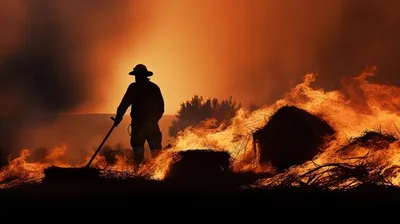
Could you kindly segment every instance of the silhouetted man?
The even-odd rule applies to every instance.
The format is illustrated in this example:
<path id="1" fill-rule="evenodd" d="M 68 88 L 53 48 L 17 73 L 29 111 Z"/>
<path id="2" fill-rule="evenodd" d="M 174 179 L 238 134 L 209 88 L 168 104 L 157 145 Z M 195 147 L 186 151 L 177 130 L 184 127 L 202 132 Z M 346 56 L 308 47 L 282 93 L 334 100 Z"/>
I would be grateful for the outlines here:
<path id="1" fill-rule="evenodd" d="M 129 74 L 135 76 L 135 82 L 130 84 L 117 110 L 115 122 L 115 126 L 118 126 L 127 110 L 130 105 L 131 107 L 131 126 L 132 130 L 130 142 L 133 149 L 135 164 L 138 167 L 142 162 L 144 158 L 144 147 L 146 140 L 152 152 L 153 157 L 158 154 L 162 147 L 162 135 L 158 123 L 164 113 L 164 100 L 160 88 L 154 83 L 150 81 L 148 77 L 153 75 L 153 72 L 147 70 L 146 66 L 142 64 L 137 64 Z"/>

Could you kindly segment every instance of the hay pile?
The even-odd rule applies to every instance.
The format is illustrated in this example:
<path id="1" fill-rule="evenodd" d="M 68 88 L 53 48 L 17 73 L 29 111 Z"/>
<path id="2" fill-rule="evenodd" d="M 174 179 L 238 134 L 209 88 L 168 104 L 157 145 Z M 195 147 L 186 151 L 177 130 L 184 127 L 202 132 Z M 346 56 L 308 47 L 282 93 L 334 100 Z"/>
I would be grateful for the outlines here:
<path id="1" fill-rule="evenodd" d="M 260 155 L 260 164 L 271 163 L 279 172 L 294 165 L 298 165 L 310 160 L 319 153 L 319 149 L 322 144 L 327 142 L 328 137 L 332 137 L 335 133 L 332 127 L 327 124 L 324 120 L 302 109 L 292 106 L 285 106 L 277 110 L 271 117 L 266 125 L 261 129 L 255 132 L 253 135 L 255 146 L 258 146 Z"/>
<path id="2" fill-rule="evenodd" d="M 230 171 L 230 154 L 224 151 L 206 150 L 188 150 L 179 152 L 177 161 L 170 165 L 170 169 L 168 173 L 165 178 L 166 181 L 180 182 L 191 183 L 197 183 L 212 182 L 219 179 L 224 177 L 224 175 Z"/>
<path id="3" fill-rule="evenodd" d="M 359 147 L 363 147 L 368 148 L 374 151 L 376 150 L 380 150 L 387 149 L 390 145 L 392 143 L 396 141 L 396 138 L 392 135 L 374 131 L 368 131 L 361 135 L 362 136 L 356 138 L 352 138 L 349 144 L 345 145 L 343 148 L 339 149 L 338 153 L 342 156 L 345 156 L 350 153 L 354 151 L 355 148 Z"/>
<path id="4" fill-rule="evenodd" d="M 372 131 L 364 133 L 361 137 L 352 139 L 350 143 L 337 150 L 337 154 L 346 162 L 340 163 L 333 163 L 321 165 L 315 164 L 315 168 L 303 173 L 290 172 L 276 176 L 268 180 L 261 181 L 260 184 L 267 188 L 286 187 L 291 187 L 295 186 L 303 188 L 330 190 L 348 190 L 363 185 L 392 185 L 389 178 L 396 176 L 400 170 L 399 166 L 386 166 L 379 163 L 373 155 L 379 150 L 386 150 L 390 145 L 398 140 L 391 135 Z M 361 157 L 349 157 L 353 149 L 363 146 L 369 150 L 367 154 Z"/>

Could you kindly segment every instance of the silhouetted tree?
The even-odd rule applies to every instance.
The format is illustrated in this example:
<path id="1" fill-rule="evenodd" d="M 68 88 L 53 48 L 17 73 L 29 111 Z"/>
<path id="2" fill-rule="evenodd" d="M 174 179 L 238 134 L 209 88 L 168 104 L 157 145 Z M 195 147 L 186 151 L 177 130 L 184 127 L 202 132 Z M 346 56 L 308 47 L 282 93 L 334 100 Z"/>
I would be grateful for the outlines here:
<path id="1" fill-rule="evenodd" d="M 169 129 L 169 133 L 171 137 L 176 137 L 179 132 L 184 130 L 190 126 L 198 126 L 203 122 L 209 119 L 215 119 L 217 127 L 223 122 L 230 123 L 231 119 L 235 116 L 237 111 L 241 108 L 241 104 L 238 104 L 230 97 L 227 99 L 220 101 L 216 98 L 204 100 L 202 96 L 195 95 L 192 99 L 182 103 L 180 109 L 177 113 L 175 118 L 172 122 L 172 124 Z"/>

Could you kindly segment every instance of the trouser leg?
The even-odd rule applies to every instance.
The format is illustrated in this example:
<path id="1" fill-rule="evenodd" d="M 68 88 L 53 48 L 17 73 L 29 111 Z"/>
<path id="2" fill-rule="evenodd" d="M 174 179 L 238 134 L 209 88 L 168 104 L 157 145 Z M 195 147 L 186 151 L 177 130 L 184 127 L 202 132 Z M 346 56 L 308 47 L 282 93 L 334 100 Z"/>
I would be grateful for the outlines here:
<path id="1" fill-rule="evenodd" d="M 131 147 L 133 148 L 134 162 L 136 166 L 138 166 L 143 162 L 144 158 L 144 146 L 133 146 L 135 147 Z"/>
<path id="2" fill-rule="evenodd" d="M 130 141 L 133 152 L 134 162 L 137 167 L 143 162 L 144 158 L 144 152 L 145 138 L 141 132 L 132 132 Z"/>
<path id="3" fill-rule="evenodd" d="M 154 158 L 160 154 L 162 147 L 162 134 L 159 128 L 158 124 L 152 127 L 149 133 L 149 135 L 147 139 L 149 146 L 150 149 L 152 154 L 152 158 Z"/>

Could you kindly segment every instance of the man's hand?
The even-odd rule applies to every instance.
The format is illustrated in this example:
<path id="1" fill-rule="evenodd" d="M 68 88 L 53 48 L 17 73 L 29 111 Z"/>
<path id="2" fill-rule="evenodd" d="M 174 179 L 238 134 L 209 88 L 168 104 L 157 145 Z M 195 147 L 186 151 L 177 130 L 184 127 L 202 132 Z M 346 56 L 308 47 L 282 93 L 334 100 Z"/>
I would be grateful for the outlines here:
<path id="1" fill-rule="evenodd" d="M 114 126 L 117 127 L 122 120 L 122 117 L 121 116 L 117 116 L 114 118 L 111 119 L 114 121 Z"/>

